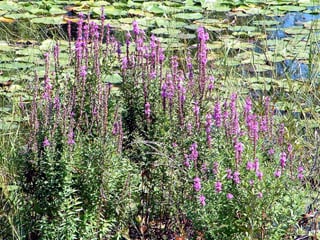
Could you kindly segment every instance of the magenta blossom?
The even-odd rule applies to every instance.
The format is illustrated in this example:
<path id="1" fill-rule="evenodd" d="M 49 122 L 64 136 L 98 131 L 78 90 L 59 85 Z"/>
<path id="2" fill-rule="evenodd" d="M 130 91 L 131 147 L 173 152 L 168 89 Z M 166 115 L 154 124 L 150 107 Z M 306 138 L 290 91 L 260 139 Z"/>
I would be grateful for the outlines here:
<path id="1" fill-rule="evenodd" d="M 222 183 L 218 181 L 218 182 L 215 183 L 215 190 L 218 194 L 219 193 L 222 191 Z"/>
<path id="2" fill-rule="evenodd" d="M 206 200 L 205 196 L 201 195 L 199 197 L 200 204 L 203 206 L 207 205 L 206 204 L 205 200 L 206 202 Z"/>
<path id="3" fill-rule="evenodd" d="M 230 200 L 234 198 L 233 194 L 229 193 L 227 193 L 227 199 Z"/>
<path id="4" fill-rule="evenodd" d="M 193 183 L 194 189 L 194 190 L 198 192 L 199 191 L 201 190 L 201 179 L 199 177 L 195 177 L 194 180 L 194 185 Z"/>

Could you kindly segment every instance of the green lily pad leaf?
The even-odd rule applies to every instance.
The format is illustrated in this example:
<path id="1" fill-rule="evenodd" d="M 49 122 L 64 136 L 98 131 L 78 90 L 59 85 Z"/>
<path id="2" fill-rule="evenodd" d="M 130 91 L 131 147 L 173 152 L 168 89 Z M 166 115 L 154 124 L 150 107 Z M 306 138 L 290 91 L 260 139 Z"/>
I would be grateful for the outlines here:
<path id="1" fill-rule="evenodd" d="M 32 5 L 31 5 L 27 7 L 24 7 L 24 11 L 25 10 L 32 14 L 39 15 L 44 15 L 48 14 L 48 10 L 40 8 L 38 8 Z"/>
<path id="2" fill-rule="evenodd" d="M 63 16 L 57 16 L 53 17 L 47 17 L 35 18 L 30 21 L 33 23 L 39 24 L 54 25 L 59 25 L 64 23 Z"/>
<path id="3" fill-rule="evenodd" d="M 144 11 L 140 9 L 130 9 L 129 11 L 128 9 L 128 14 L 136 16 L 145 17 L 152 17 L 153 15 L 152 13 L 145 11 Z"/>
<path id="4" fill-rule="evenodd" d="M 41 55 L 43 54 L 40 49 L 36 48 L 25 48 L 21 49 L 17 51 L 16 52 L 17 55 L 24 55 L 28 56 L 33 55 Z"/>
<path id="5" fill-rule="evenodd" d="M 284 6 L 277 6 L 278 10 L 282 11 L 293 12 L 300 12 L 306 9 L 306 7 L 300 6 L 286 5 L 282 5 Z"/>
<path id="6" fill-rule="evenodd" d="M 16 11 L 15 12 L 20 10 L 21 8 L 18 4 L 12 1 L 4 1 L 0 2 L 0 10 L 12 11 Z"/>
<path id="7" fill-rule="evenodd" d="M 33 63 L 37 62 L 35 63 L 41 64 L 43 62 L 44 65 L 44 62 L 42 61 L 41 60 L 39 57 L 35 56 L 23 56 L 21 57 L 17 57 L 16 56 L 15 61 L 20 62 Z"/>
<path id="8" fill-rule="evenodd" d="M 105 82 L 111 83 L 114 84 L 118 84 L 122 83 L 122 78 L 119 74 L 115 73 L 115 74 L 105 76 L 104 81 Z"/>
<path id="9" fill-rule="evenodd" d="M 12 70 L 25 69 L 29 68 L 33 66 L 34 65 L 30 63 L 16 62 L 13 62 L 9 63 L 0 63 L 0 71 L 1 69 L 4 70 Z"/>
<path id="10" fill-rule="evenodd" d="M 127 15 L 127 11 L 120 9 L 116 8 L 113 6 L 106 6 L 104 9 L 105 14 L 108 16 L 108 15 L 113 16 L 123 16 Z M 99 16 L 101 15 L 101 8 L 95 7 L 96 8 L 92 8 L 92 12 Z"/>
<path id="11" fill-rule="evenodd" d="M 252 24 L 258 26 L 274 26 L 279 24 L 279 22 L 274 20 L 256 20 L 258 21 L 253 21 Z"/>
<path id="12" fill-rule="evenodd" d="M 17 20 L 18 19 L 30 19 L 35 18 L 38 16 L 33 14 L 27 13 L 17 13 L 15 14 L 8 14 L 4 16 L 7 18 L 9 18 Z"/>
<path id="13" fill-rule="evenodd" d="M 153 30 L 150 32 L 156 35 L 177 35 L 181 33 L 181 31 L 177 29 L 171 28 L 158 28 Z"/>
<path id="14" fill-rule="evenodd" d="M 228 29 L 228 30 L 238 32 L 253 32 L 257 30 L 257 27 L 253 26 L 230 26 Z"/>
<path id="15" fill-rule="evenodd" d="M 290 35 L 295 35 L 300 34 L 298 35 L 302 34 L 306 34 L 310 33 L 310 30 L 301 28 L 302 27 L 290 27 L 292 28 L 288 28 L 284 29 L 284 32 Z"/>
<path id="16" fill-rule="evenodd" d="M 181 28 L 185 26 L 186 24 L 185 22 L 175 21 L 170 20 L 163 18 L 156 18 L 155 23 L 156 21 L 156 24 L 160 27 L 164 27 L 177 28 Z"/>
<path id="17" fill-rule="evenodd" d="M 0 52 L 10 52 L 15 51 L 15 48 L 14 47 L 9 45 L 6 41 L 0 41 Z"/>
<path id="18" fill-rule="evenodd" d="M 226 5 L 223 5 L 211 3 L 206 3 L 202 5 L 202 7 L 209 11 L 220 12 L 226 12 L 230 11 L 230 7 Z"/>
<path id="19" fill-rule="evenodd" d="M 55 45 L 56 45 L 56 41 L 52 39 L 47 39 L 43 41 L 40 46 L 39 49 L 44 51 L 48 51 L 52 50 Z"/>
<path id="20" fill-rule="evenodd" d="M 106 1 L 93 1 L 95 2 L 91 5 L 94 7 L 99 7 L 106 6 L 110 5 L 110 3 Z"/>
<path id="21" fill-rule="evenodd" d="M 0 62 L 9 62 L 13 60 L 12 57 L 10 57 L 6 55 L 0 54 Z"/>
<path id="22" fill-rule="evenodd" d="M 181 19 L 190 20 L 194 20 L 203 18 L 203 15 L 200 13 L 176 13 L 178 14 L 174 14 L 173 17 L 174 18 Z"/>
<path id="23" fill-rule="evenodd" d="M 220 41 L 213 41 L 215 42 L 211 42 L 207 44 L 207 48 L 210 50 L 217 49 L 221 49 L 223 47 L 223 43 Z"/>
<path id="24" fill-rule="evenodd" d="M 67 11 L 56 6 L 54 6 L 50 8 L 49 13 L 52 15 L 56 15 L 65 14 L 66 12 Z"/>
<path id="25" fill-rule="evenodd" d="M 143 9 L 146 11 L 157 14 L 163 14 L 165 11 L 163 7 L 156 5 L 148 5 L 150 6 L 145 6 Z"/>

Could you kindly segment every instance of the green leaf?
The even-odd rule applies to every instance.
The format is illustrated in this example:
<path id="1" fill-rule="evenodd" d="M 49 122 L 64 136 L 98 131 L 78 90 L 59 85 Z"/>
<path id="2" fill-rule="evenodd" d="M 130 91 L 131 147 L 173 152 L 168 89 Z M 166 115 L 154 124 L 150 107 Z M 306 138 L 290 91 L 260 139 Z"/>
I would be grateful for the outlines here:
<path id="1" fill-rule="evenodd" d="M 176 13 L 178 14 L 174 14 L 173 17 L 178 19 L 193 20 L 199 19 L 203 18 L 203 15 L 200 13 Z"/>

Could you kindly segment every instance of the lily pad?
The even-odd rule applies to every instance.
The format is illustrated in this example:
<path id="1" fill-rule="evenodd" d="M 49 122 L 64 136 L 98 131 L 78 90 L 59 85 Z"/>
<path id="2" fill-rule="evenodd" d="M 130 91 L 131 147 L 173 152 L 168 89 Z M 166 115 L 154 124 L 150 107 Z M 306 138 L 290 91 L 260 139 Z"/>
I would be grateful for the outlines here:
<path id="1" fill-rule="evenodd" d="M 153 30 L 150 32 L 156 35 L 177 35 L 181 33 L 181 31 L 177 29 L 171 28 L 158 28 Z"/>
<path id="2" fill-rule="evenodd" d="M 13 20 L 22 19 L 30 19 L 35 18 L 38 16 L 33 14 L 27 13 L 16 13 L 14 14 L 9 14 L 5 15 L 6 18 L 15 19 Z"/>
<path id="3" fill-rule="evenodd" d="M 64 23 L 64 21 L 63 16 L 57 16 L 55 17 L 46 17 L 34 18 L 30 21 L 33 23 L 39 24 L 54 25 L 59 25 Z"/>
<path id="4" fill-rule="evenodd" d="M 306 7 L 300 6 L 288 5 L 284 5 L 282 6 L 277 6 L 277 9 L 281 11 L 294 12 L 298 12 L 302 11 L 306 9 Z"/>
<path id="5" fill-rule="evenodd" d="M 104 78 L 102 75 L 102 77 L 105 83 L 106 82 L 114 84 L 118 84 L 122 83 L 122 78 L 119 74 L 115 73 L 115 74 L 105 76 Z"/>
<path id="6" fill-rule="evenodd" d="M 179 19 L 192 20 L 194 20 L 203 18 L 203 15 L 200 13 L 177 13 L 179 14 L 175 14 L 174 13 L 173 18 Z"/>

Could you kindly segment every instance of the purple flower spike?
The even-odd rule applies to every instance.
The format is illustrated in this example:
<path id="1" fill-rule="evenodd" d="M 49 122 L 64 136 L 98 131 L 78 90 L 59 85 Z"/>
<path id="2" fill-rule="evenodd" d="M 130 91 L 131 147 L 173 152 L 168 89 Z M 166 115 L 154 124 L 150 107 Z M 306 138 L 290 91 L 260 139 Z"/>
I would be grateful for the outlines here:
<path id="1" fill-rule="evenodd" d="M 43 147 L 46 147 L 50 146 L 50 143 L 48 139 L 46 137 L 45 140 L 43 142 Z"/>
<path id="2" fill-rule="evenodd" d="M 274 175 L 277 179 L 278 178 L 281 176 L 281 170 L 279 169 L 275 171 Z"/>
<path id="3" fill-rule="evenodd" d="M 222 191 L 222 183 L 219 181 L 215 183 L 215 190 L 218 194 L 219 193 Z"/>
<path id="4" fill-rule="evenodd" d="M 286 164 L 287 157 L 286 159 L 287 156 L 285 152 L 282 152 L 280 155 L 280 164 L 281 168 L 285 168 Z"/>
<path id="5" fill-rule="evenodd" d="M 234 198 L 233 194 L 229 193 L 227 193 L 227 199 L 230 200 Z"/>
<path id="6" fill-rule="evenodd" d="M 194 185 L 193 183 L 194 189 L 197 193 L 198 192 L 201 190 L 201 179 L 199 177 L 195 177 L 194 180 Z"/>
<path id="7" fill-rule="evenodd" d="M 199 200 L 201 205 L 204 206 L 206 205 L 206 201 L 205 203 L 206 199 L 204 195 L 200 195 Z"/>
<path id="8" fill-rule="evenodd" d="M 236 184 L 240 184 L 240 173 L 237 171 L 235 171 L 233 175 L 233 179 L 235 183 Z"/>

